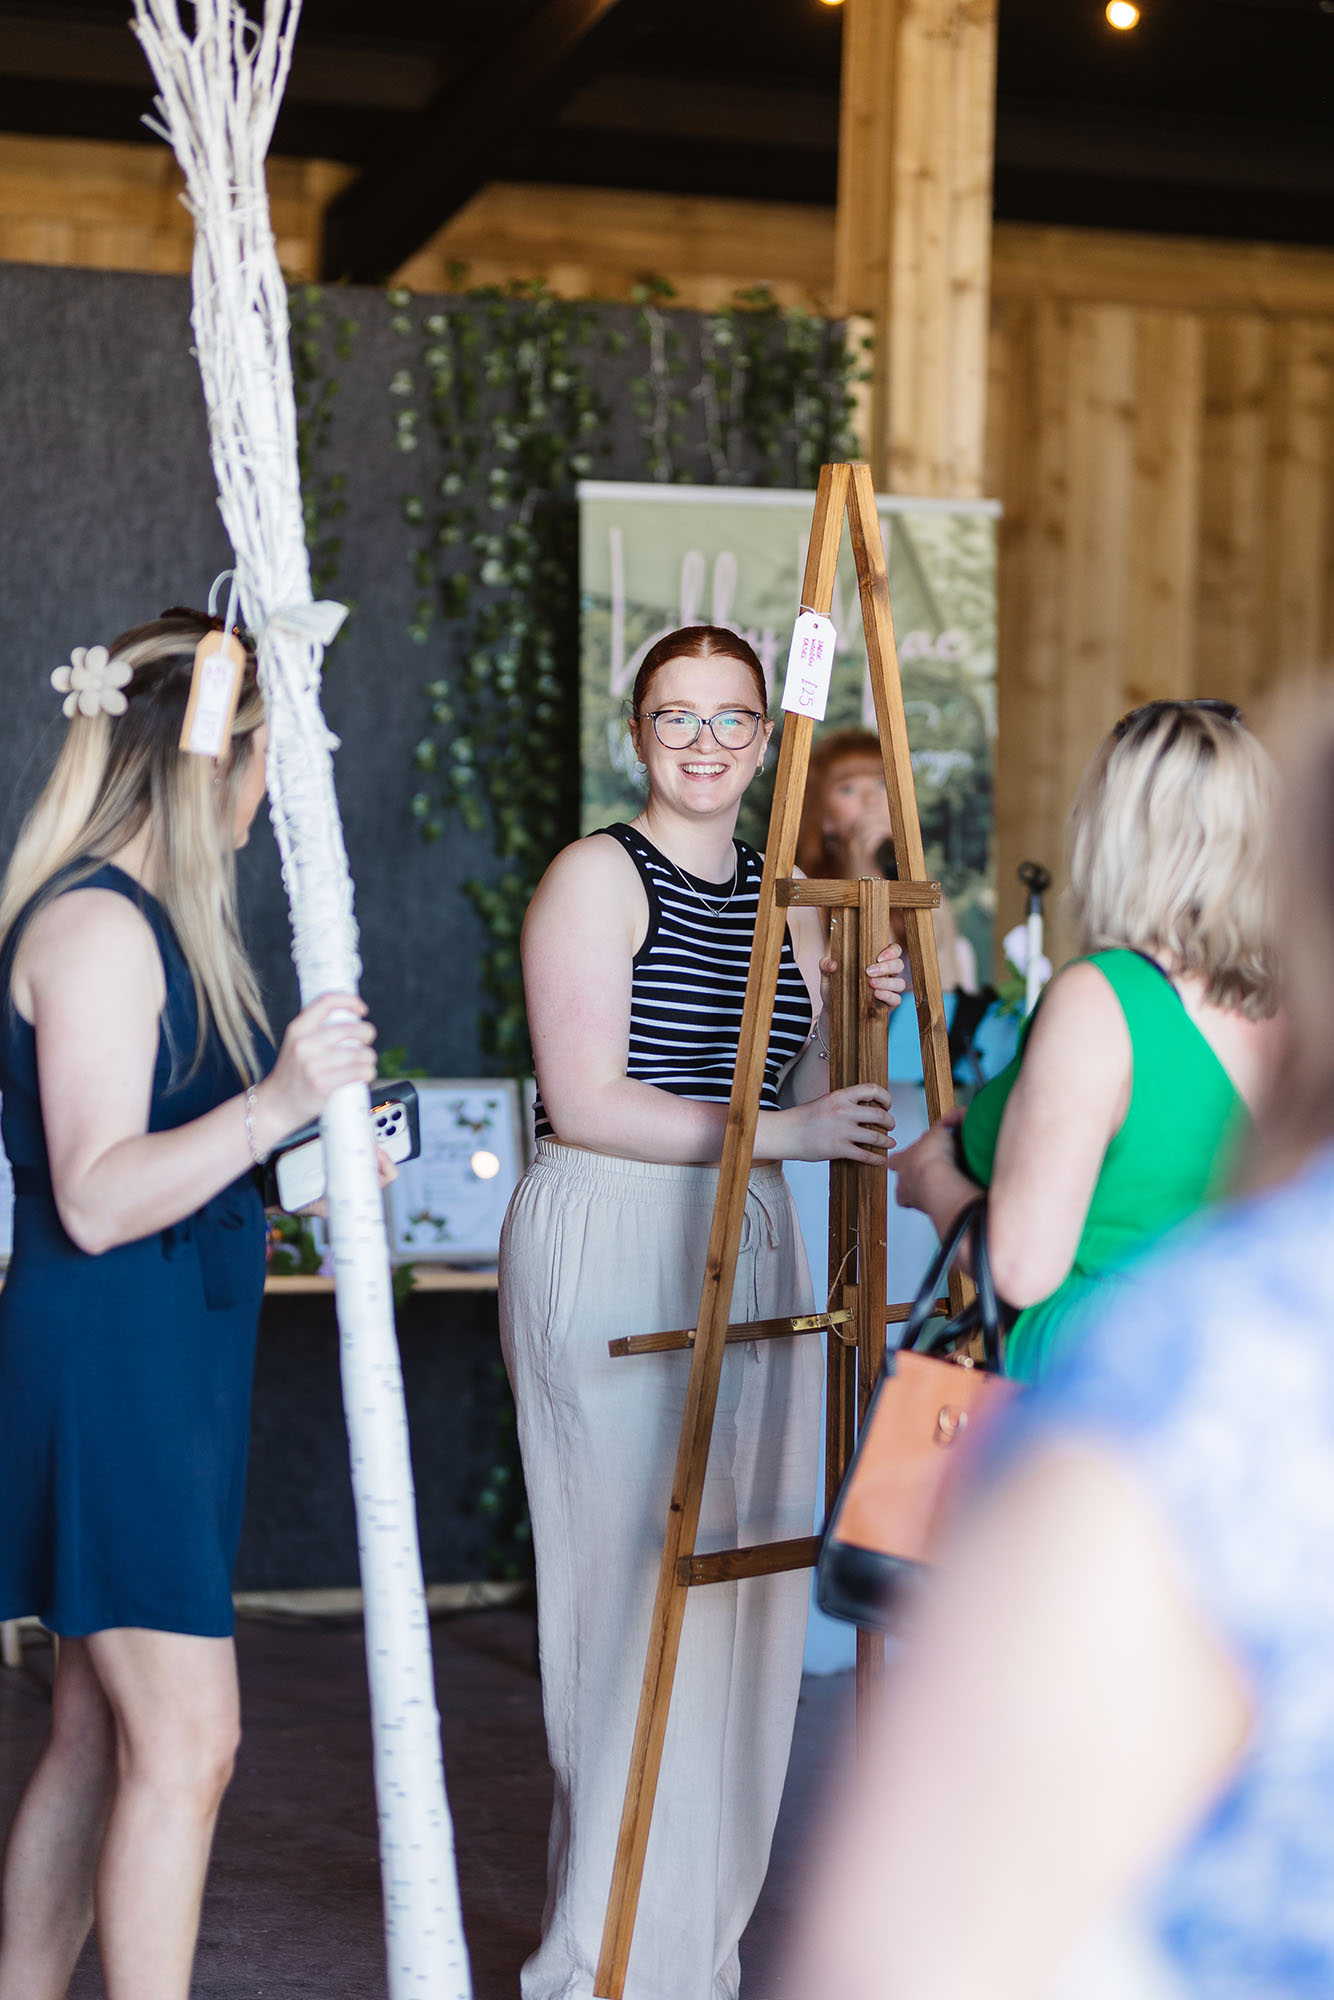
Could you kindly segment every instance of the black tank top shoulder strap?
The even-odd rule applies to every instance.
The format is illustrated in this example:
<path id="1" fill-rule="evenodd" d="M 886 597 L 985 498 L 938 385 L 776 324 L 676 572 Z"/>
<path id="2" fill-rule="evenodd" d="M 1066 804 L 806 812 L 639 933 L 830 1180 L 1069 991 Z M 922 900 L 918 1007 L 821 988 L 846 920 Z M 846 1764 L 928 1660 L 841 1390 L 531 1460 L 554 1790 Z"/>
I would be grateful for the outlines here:
<path id="1" fill-rule="evenodd" d="M 632 965 L 639 966 L 656 940 L 661 922 L 661 907 L 657 887 L 648 864 L 648 855 L 657 851 L 647 839 L 627 823 L 617 822 L 599 830 L 614 839 L 624 848 L 635 865 L 648 904 L 648 923 L 644 938 L 634 955 Z"/>
<path id="2" fill-rule="evenodd" d="M 643 839 L 629 823 L 617 822 L 598 830 L 615 840 L 633 855 L 644 843 Z"/>
<path id="3" fill-rule="evenodd" d="M 738 836 L 734 836 L 734 844 L 740 856 L 742 881 L 760 880 L 763 872 L 763 856 L 759 851 Z"/>
<path id="4" fill-rule="evenodd" d="M 651 873 L 646 864 L 649 856 L 657 853 L 652 843 L 627 823 L 618 822 L 598 830 L 612 838 L 625 849 L 635 864 L 649 898 L 650 906 L 654 907 L 656 903 L 655 887 Z"/>

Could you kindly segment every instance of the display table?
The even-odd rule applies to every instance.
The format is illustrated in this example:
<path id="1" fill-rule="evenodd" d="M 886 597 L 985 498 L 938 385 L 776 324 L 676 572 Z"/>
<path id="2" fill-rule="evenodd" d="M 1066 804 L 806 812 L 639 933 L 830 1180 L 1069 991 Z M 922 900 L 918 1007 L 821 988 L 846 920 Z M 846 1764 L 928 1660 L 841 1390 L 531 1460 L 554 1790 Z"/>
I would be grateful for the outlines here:
<path id="1" fill-rule="evenodd" d="M 495 1270 L 420 1264 L 413 1265 L 414 1279 L 411 1296 L 421 1293 L 456 1292 L 495 1292 L 499 1275 Z M 291 1296 L 301 1294 L 334 1294 L 333 1277 L 320 1274 L 298 1275 L 270 1275 L 266 1279 L 265 1296 Z"/>

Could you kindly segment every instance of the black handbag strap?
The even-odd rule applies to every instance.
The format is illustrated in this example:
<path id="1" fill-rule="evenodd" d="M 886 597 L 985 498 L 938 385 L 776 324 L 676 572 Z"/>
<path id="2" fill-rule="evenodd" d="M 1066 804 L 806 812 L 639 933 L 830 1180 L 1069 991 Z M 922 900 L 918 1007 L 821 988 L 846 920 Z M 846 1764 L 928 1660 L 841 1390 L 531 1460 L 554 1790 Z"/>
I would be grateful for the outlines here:
<path id="1" fill-rule="evenodd" d="M 979 1329 L 982 1333 L 986 1366 L 994 1372 L 1002 1372 L 1001 1341 L 1004 1324 L 989 1257 L 986 1228 L 987 1198 L 984 1194 L 963 1206 L 948 1228 L 912 1305 L 898 1349 L 928 1354 Z M 934 1322 L 933 1310 L 942 1280 L 954 1265 L 965 1243 L 969 1242 L 976 1299 L 964 1311 L 941 1324 Z"/>

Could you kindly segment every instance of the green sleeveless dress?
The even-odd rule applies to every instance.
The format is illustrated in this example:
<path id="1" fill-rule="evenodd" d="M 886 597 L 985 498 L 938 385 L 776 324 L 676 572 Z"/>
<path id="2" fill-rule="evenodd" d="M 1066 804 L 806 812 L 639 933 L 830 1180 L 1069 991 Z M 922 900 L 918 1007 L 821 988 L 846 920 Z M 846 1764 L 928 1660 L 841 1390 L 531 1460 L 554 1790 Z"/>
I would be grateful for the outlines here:
<path id="1" fill-rule="evenodd" d="M 1129 1028 L 1133 1065 L 1130 1105 L 1123 1123 L 1110 1142 L 1093 1193 L 1071 1271 L 1052 1295 L 1019 1313 L 1006 1343 L 1006 1373 L 1028 1381 L 1047 1373 L 1076 1340 L 1093 1307 L 1105 1298 L 1108 1280 L 1174 1226 L 1216 1197 L 1224 1188 L 1249 1116 L 1225 1068 L 1189 1015 L 1170 981 L 1155 965 L 1131 950 L 1112 950 L 1089 957 L 1115 992 Z M 1002 1115 L 1022 1062 L 1029 1023 L 1012 1064 L 976 1092 L 961 1129 L 960 1153 L 970 1175 L 984 1187 L 990 1183 Z"/>

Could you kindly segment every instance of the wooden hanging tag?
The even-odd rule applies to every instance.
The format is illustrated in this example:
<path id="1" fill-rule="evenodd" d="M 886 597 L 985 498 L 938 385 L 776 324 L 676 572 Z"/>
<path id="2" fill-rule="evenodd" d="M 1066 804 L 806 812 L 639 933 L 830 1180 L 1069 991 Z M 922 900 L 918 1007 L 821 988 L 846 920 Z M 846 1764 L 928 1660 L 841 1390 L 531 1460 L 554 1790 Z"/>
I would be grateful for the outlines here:
<path id="1" fill-rule="evenodd" d="M 235 632 L 217 630 L 206 633 L 196 648 L 189 697 L 178 747 L 183 751 L 218 758 L 228 747 L 246 663 L 246 653 Z"/>

